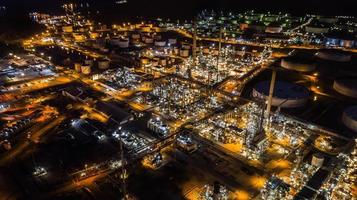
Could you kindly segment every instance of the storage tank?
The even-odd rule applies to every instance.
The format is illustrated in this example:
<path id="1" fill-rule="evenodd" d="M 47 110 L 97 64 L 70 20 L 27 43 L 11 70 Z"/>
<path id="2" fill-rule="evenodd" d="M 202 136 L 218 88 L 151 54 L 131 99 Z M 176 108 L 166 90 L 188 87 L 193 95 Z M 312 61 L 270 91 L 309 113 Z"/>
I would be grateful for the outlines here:
<path id="1" fill-rule="evenodd" d="M 166 66 L 167 64 L 167 60 L 165 58 L 161 58 L 159 62 L 161 66 Z"/>
<path id="2" fill-rule="evenodd" d="M 255 22 L 254 22 L 248 25 L 248 28 L 258 32 L 262 32 L 265 31 L 266 27 L 265 24 L 262 23 L 258 21 L 257 21 Z"/>
<path id="3" fill-rule="evenodd" d="M 168 43 L 172 45 L 178 44 L 177 43 L 177 39 L 171 38 L 169 40 L 168 38 Z"/>
<path id="4" fill-rule="evenodd" d="M 308 25 L 305 27 L 305 31 L 309 33 L 317 33 L 315 34 L 327 33 L 329 31 L 329 27 L 321 24 L 319 25 Z"/>
<path id="5" fill-rule="evenodd" d="M 73 27 L 69 25 L 68 26 L 64 26 L 62 27 L 62 31 L 65 33 L 72 33 L 73 31 Z"/>
<path id="6" fill-rule="evenodd" d="M 342 121 L 346 127 L 347 127 L 355 132 L 357 132 L 357 106 L 353 106 L 346 108 L 343 113 L 342 117 Z"/>
<path id="7" fill-rule="evenodd" d="M 333 89 L 341 94 L 354 98 L 357 98 L 357 79 L 343 79 L 339 80 L 335 80 L 333 84 Z"/>
<path id="8" fill-rule="evenodd" d="M 307 53 L 301 52 L 295 52 L 290 55 L 284 58 L 282 58 L 281 63 L 281 67 L 285 68 L 285 69 L 297 71 L 302 72 L 310 72 L 315 70 L 316 66 L 315 67 L 315 62 L 313 58 L 313 55 Z"/>
<path id="9" fill-rule="evenodd" d="M 142 65 L 145 65 L 149 63 L 149 59 L 147 58 L 141 58 L 140 62 L 141 62 Z"/>
<path id="10" fill-rule="evenodd" d="M 275 106 L 285 108 L 292 108 L 301 107 L 305 105 L 309 99 L 310 95 L 309 91 L 303 86 L 288 82 L 282 81 L 276 81 L 272 100 L 272 105 Z M 269 95 L 270 81 L 263 81 L 256 84 L 252 92 L 252 96 L 257 99 L 266 101 L 267 100 Z"/>
<path id="11" fill-rule="evenodd" d="M 94 63 L 94 61 L 89 59 L 86 59 L 84 62 L 85 65 L 88 65 L 92 67 Z"/>
<path id="12" fill-rule="evenodd" d="M 312 155 L 311 165 L 312 165 L 318 168 L 322 167 L 324 162 L 324 157 L 323 155 L 319 153 L 316 153 Z"/>
<path id="13" fill-rule="evenodd" d="M 187 50 L 191 49 L 191 46 L 187 44 L 183 44 L 182 47 L 182 49 L 187 49 Z"/>
<path id="14" fill-rule="evenodd" d="M 101 69 L 108 69 L 110 64 L 110 61 L 107 59 L 102 59 L 98 60 L 98 68 Z"/>
<path id="15" fill-rule="evenodd" d="M 131 38 L 136 40 L 141 38 L 139 37 L 141 37 L 139 33 L 133 33 L 131 37 L 133 37 Z"/>
<path id="16" fill-rule="evenodd" d="M 180 50 L 178 49 L 180 48 L 175 47 L 173 51 L 174 54 L 177 55 L 178 55 Z"/>
<path id="17" fill-rule="evenodd" d="M 347 53 L 344 53 L 344 52 L 332 49 L 322 49 L 315 55 L 319 58 L 325 60 L 333 61 L 338 62 L 349 62 L 351 59 L 351 55 Z"/>
<path id="18" fill-rule="evenodd" d="M 283 28 L 279 26 L 268 26 L 267 28 L 266 26 L 265 32 L 270 33 L 278 33 L 282 32 Z"/>
<path id="19" fill-rule="evenodd" d="M 162 40 L 162 36 L 160 35 L 154 35 L 154 40 Z"/>
<path id="20" fill-rule="evenodd" d="M 80 63 L 75 63 L 74 65 L 75 71 L 80 73 L 81 72 L 81 68 L 82 64 Z"/>
<path id="21" fill-rule="evenodd" d="M 155 46 L 160 47 L 164 47 L 166 45 L 166 41 L 162 40 L 157 40 L 159 41 L 155 41 Z"/>
<path id="22" fill-rule="evenodd" d="M 142 32 L 150 32 L 151 31 L 151 27 L 149 26 L 141 26 L 139 30 Z"/>
<path id="23" fill-rule="evenodd" d="M 202 52 L 205 54 L 209 54 L 210 50 L 210 49 L 206 47 L 204 48 L 203 48 Z"/>
<path id="24" fill-rule="evenodd" d="M 348 48 L 353 48 L 355 45 L 355 40 L 349 39 L 341 39 L 340 42 L 340 46 Z"/>
<path id="25" fill-rule="evenodd" d="M 122 48 L 128 48 L 129 46 L 129 39 L 125 38 L 124 38 L 120 39 L 120 40 L 118 44 L 119 47 Z"/>
<path id="26" fill-rule="evenodd" d="M 189 50 L 185 49 L 181 49 L 180 52 L 180 56 L 183 57 L 188 57 L 189 55 Z"/>
<path id="27" fill-rule="evenodd" d="M 89 65 L 82 65 L 81 68 L 81 72 L 86 75 L 89 75 L 91 72 L 91 66 Z"/>
<path id="28" fill-rule="evenodd" d="M 143 42 L 144 40 L 144 43 L 148 44 L 152 44 L 154 41 L 154 39 L 149 37 L 144 37 Z"/>

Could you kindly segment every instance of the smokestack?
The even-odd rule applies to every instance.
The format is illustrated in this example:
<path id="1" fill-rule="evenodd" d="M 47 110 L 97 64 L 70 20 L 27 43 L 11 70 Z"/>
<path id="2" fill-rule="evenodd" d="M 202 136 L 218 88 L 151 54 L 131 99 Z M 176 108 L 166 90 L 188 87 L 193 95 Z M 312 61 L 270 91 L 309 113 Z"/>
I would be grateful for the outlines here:
<path id="1" fill-rule="evenodd" d="M 193 45 L 192 52 L 194 64 L 196 64 L 197 53 L 196 49 L 197 51 L 197 20 L 195 16 L 193 23 L 193 29 L 194 27 L 193 35 Z"/>
<path id="2" fill-rule="evenodd" d="M 273 69 L 272 74 L 272 76 L 270 84 L 269 94 L 267 108 L 265 115 L 266 118 L 268 118 L 270 114 L 272 102 L 273 95 L 275 86 L 276 78 L 276 69 Z"/>
<path id="3" fill-rule="evenodd" d="M 217 64 L 217 70 L 219 70 L 219 62 L 221 53 L 222 43 L 222 39 L 223 31 L 222 26 L 219 31 L 219 36 L 218 45 L 218 49 Z"/>

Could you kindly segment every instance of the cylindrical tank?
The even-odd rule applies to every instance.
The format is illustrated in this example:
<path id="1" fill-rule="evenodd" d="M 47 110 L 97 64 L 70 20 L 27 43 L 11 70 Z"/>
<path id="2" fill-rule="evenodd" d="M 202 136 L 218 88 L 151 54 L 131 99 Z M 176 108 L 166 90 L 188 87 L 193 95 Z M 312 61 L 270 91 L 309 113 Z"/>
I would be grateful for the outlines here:
<path id="1" fill-rule="evenodd" d="M 73 31 L 73 27 L 69 25 L 65 26 L 63 26 L 62 29 L 63 32 L 68 33 L 72 33 Z"/>
<path id="2" fill-rule="evenodd" d="M 312 155 L 311 165 L 312 165 L 319 168 L 323 166 L 324 161 L 324 157 L 323 155 L 319 153 L 316 153 Z"/>
<path id="3" fill-rule="evenodd" d="M 324 27 L 310 26 L 306 26 L 305 29 L 306 32 L 311 33 L 326 33 L 330 30 L 329 29 L 328 27 Z"/>
<path id="4" fill-rule="evenodd" d="M 160 35 L 154 35 L 154 40 L 162 40 L 162 36 Z"/>
<path id="5" fill-rule="evenodd" d="M 129 46 L 129 39 L 120 39 L 118 43 L 118 46 L 121 48 L 128 48 Z"/>
<path id="6" fill-rule="evenodd" d="M 294 52 L 293 54 L 281 59 L 281 67 L 282 67 L 286 69 L 293 70 L 301 72 L 310 72 L 314 70 L 315 70 L 315 64 L 312 53 L 311 55 L 307 53 L 301 52 Z"/>
<path id="7" fill-rule="evenodd" d="M 108 69 L 110 64 L 110 61 L 107 59 L 102 59 L 98 60 L 98 68 L 101 69 Z"/>
<path id="8" fill-rule="evenodd" d="M 355 79 L 343 79 L 341 80 L 335 80 L 333 84 L 333 89 L 341 94 L 354 98 L 357 98 L 357 80 Z"/>
<path id="9" fill-rule="evenodd" d="M 189 50 L 187 49 L 181 49 L 180 52 L 180 56 L 183 57 L 188 57 L 189 55 Z"/>
<path id="10" fill-rule="evenodd" d="M 301 107 L 305 105 L 309 99 L 310 95 L 309 91 L 304 87 L 296 84 L 283 81 L 276 81 L 274 90 L 273 94 L 272 105 L 275 106 L 285 108 L 292 108 Z M 252 96 L 255 98 L 266 101 L 267 100 L 269 95 L 270 81 L 262 81 L 255 85 L 255 86 L 252 92 Z"/>
<path id="11" fill-rule="evenodd" d="M 166 45 L 166 41 L 160 40 L 156 41 L 155 42 L 155 46 L 160 47 L 164 47 Z"/>
<path id="12" fill-rule="evenodd" d="M 140 62 L 141 60 L 141 64 L 145 65 L 149 63 L 149 59 L 147 58 L 141 58 Z"/>
<path id="13" fill-rule="evenodd" d="M 173 51 L 174 54 L 177 55 L 178 55 L 180 50 L 178 50 L 180 49 L 175 47 Z"/>
<path id="14" fill-rule="evenodd" d="M 75 71 L 80 73 L 81 72 L 81 68 L 82 64 L 80 63 L 75 63 L 74 65 Z"/>
<path id="15" fill-rule="evenodd" d="M 267 28 L 266 26 L 265 32 L 270 33 L 278 33 L 282 32 L 283 28 L 279 26 L 268 26 Z"/>
<path id="16" fill-rule="evenodd" d="M 86 75 L 89 75 L 91 72 L 91 66 L 89 65 L 82 65 L 81 68 L 81 72 Z"/>
<path id="17" fill-rule="evenodd" d="M 333 61 L 338 62 L 349 62 L 351 59 L 351 55 L 343 52 L 337 51 L 330 49 L 322 49 L 324 50 L 321 50 L 315 55 L 319 58 L 325 60 Z"/>
<path id="18" fill-rule="evenodd" d="M 210 51 L 209 48 L 203 48 L 203 50 L 202 50 L 204 54 L 209 54 Z"/>
<path id="19" fill-rule="evenodd" d="M 191 49 L 191 46 L 186 44 L 183 44 L 182 47 L 182 49 L 187 49 L 187 50 Z"/>
<path id="20" fill-rule="evenodd" d="M 355 41 L 354 40 L 342 39 L 340 41 L 340 46 L 348 48 L 350 48 L 354 47 L 355 43 Z"/>
<path id="21" fill-rule="evenodd" d="M 140 34 L 136 33 L 133 33 L 131 37 L 133 38 L 131 39 L 136 39 L 134 40 L 140 39 L 141 35 L 140 37 Z"/>
<path id="22" fill-rule="evenodd" d="M 177 43 L 177 39 L 171 38 L 169 40 L 168 38 L 168 43 L 172 45 L 175 45 Z"/>
<path id="23" fill-rule="evenodd" d="M 148 44 L 152 44 L 154 41 L 154 39 L 149 37 L 144 37 L 144 43 Z"/>
<path id="24" fill-rule="evenodd" d="M 92 67 L 94 63 L 94 61 L 89 59 L 86 59 L 84 62 L 85 65 L 88 65 Z"/>
<path id="25" fill-rule="evenodd" d="M 160 60 L 160 65 L 162 66 L 166 66 L 167 64 L 167 62 L 165 58 L 161 59 Z"/>
<path id="26" fill-rule="evenodd" d="M 346 108 L 343 113 L 342 117 L 342 121 L 346 127 L 347 127 L 355 132 L 357 132 L 357 106 L 353 106 Z"/>

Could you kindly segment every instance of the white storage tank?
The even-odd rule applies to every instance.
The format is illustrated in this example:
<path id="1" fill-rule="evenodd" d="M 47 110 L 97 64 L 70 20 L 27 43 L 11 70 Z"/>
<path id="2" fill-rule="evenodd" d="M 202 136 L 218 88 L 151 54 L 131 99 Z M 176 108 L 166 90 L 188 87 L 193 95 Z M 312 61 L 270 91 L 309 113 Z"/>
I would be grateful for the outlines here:
<path id="1" fill-rule="evenodd" d="M 290 55 L 284 58 L 282 58 L 281 63 L 281 67 L 285 68 L 285 69 L 297 71 L 302 72 L 310 72 L 315 70 L 315 62 L 312 55 L 308 53 L 302 52 L 295 52 Z"/>
<path id="2" fill-rule="evenodd" d="M 181 49 L 180 52 L 180 56 L 183 57 L 188 57 L 189 55 L 189 50 L 187 49 Z"/>
<path id="3" fill-rule="evenodd" d="M 154 40 L 162 40 L 162 36 L 160 35 L 154 35 Z"/>
<path id="4" fill-rule="evenodd" d="M 274 26 L 268 25 L 270 26 L 266 27 L 265 32 L 270 33 L 278 33 L 282 32 L 283 28 L 280 26 Z"/>
<path id="5" fill-rule="evenodd" d="M 131 35 L 132 39 L 135 39 L 136 40 L 141 38 L 140 34 L 138 33 L 134 33 Z"/>
<path id="6" fill-rule="evenodd" d="M 333 84 L 333 89 L 341 94 L 354 98 L 357 98 L 357 79 L 343 79 L 339 80 L 335 80 Z"/>
<path id="7" fill-rule="evenodd" d="M 311 165 L 312 165 L 318 168 L 322 167 L 324 162 L 324 157 L 323 155 L 319 153 L 316 153 L 312 155 Z"/>
<path id="8" fill-rule="evenodd" d="M 144 43 L 148 44 L 152 44 L 154 41 L 154 39 L 150 37 L 144 37 L 143 39 Z"/>
<path id="9" fill-rule="evenodd" d="M 169 40 L 168 38 L 168 43 L 172 45 L 178 44 L 177 43 L 177 39 L 171 38 Z"/>
<path id="10" fill-rule="evenodd" d="M 81 66 L 81 72 L 86 75 L 89 75 L 91 72 L 91 66 L 89 65 L 85 65 L 87 64 Z"/>
<path id="11" fill-rule="evenodd" d="M 309 91 L 303 86 L 288 82 L 282 81 L 276 81 L 272 100 L 272 105 L 275 106 L 283 108 L 291 108 L 302 107 L 308 102 L 310 95 Z M 253 97 L 264 101 L 268 100 L 270 84 L 270 81 L 263 81 L 258 83 L 257 83 L 253 89 L 252 94 Z"/>
<path id="12" fill-rule="evenodd" d="M 180 50 L 178 49 L 180 48 L 175 47 L 173 51 L 174 54 L 177 55 L 178 55 Z"/>
<path id="13" fill-rule="evenodd" d="M 155 41 L 155 46 L 160 47 L 164 47 L 166 45 L 166 41 L 162 40 L 157 40 L 159 41 Z"/>
<path id="14" fill-rule="evenodd" d="M 316 26 L 309 26 L 309 25 L 305 27 L 305 31 L 309 33 L 316 33 L 318 34 L 323 33 L 327 33 L 329 31 L 329 27 L 323 26 L 324 25 Z"/>
<path id="15" fill-rule="evenodd" d="M 340 46 L 348 48 L 353 48 L 355 44 L 355 41 L 351 39 L 341 39 L 340 42 Z"/>
<path id="16" fill-rule="evenodd" d="M 167 64 L 167 60 L 164 58 L 162 58 L 162 60 L 161 58 L 159 62 L 161 66 L 166 66 Z"/>
<path id="17" fill-rule="evenodd" d="M 72 33 L 73 31 L 73 26 L 67 25 L 68 26 L 63 26 L 62 29 L 63 32 L 66 33 Z"/>
<path id="18" fill-rule="evenodd" d="M 191 49 L 191 46 L 187 44 L 183 44 L 182 47 L 182 49 L 187 49 L 187 50 Z"/>
<path id="19" fill-rule="evenodd" d="M 92 67 L 94 63 L 94 61 L 89 59 L 86 59 L 84 62 L 85 65 L 88 65 Z"/>
<path id="20" fill-rule="evenodd" d="M 357 132 L 357 106 L 353 106 L 346 108 L 343 113 L 342 117 L 342 121 L 346 127 L 347 127 L 355 132 Z"/>
<path id="21" fill-rule="evenodd" d="M 333 61 L 338 62 L 349 62 L 351 60 L 351 56 L 350 54 L 339 51 L 332 49 L 322 49 L 315 55 L 319 58 L 325 60 Z"/>
<path id="22" fill-rule="evenodd" d="M 80 63 L 75 63 L 74 65 L 75 71 L 80 73 L 81 72 L 81 68 L 82 64 Z"/>
<path id="23" fill-rule="evenodd" d="M 209 48 L 205 47 L 206 48 L 203 48 L 202 52 L 205 54 L 209 54 L 210 51 Z"/>
<path id="24" fill-rule="evenodd" d="M 98 68 L 101 69 L 108 69 L 110 65 L 110 61 L 107 59 L 99 59 L 98 62 Z"/>
<path id="25" fill-rule="evenodd" d="M 121 39 L 119 42 L 119 47 L 122 48 L 128 48 L 129 46 L 129 39 Z"/>

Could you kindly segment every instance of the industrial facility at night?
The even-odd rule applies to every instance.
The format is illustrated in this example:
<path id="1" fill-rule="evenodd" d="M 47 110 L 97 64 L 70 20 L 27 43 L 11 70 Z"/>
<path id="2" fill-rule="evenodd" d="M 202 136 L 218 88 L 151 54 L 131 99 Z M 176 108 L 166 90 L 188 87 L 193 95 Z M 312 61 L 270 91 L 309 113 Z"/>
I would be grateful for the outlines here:
<path id="1" fill-rule="evenodd" d="M 219 2 L 164 2 L 160 1 L 140 2 L 133 0 L 108 1 L 101 3 L 90 0 L 57 1 L 52 5 L 31 0 L 27 2 L 5 0 L 0 7 L 0 200 L 34 199 L 77 200 L 102 199 L 147 200 L 354 200 L 357 196 L 357 15 L 348 6 L 328 4 L 313 12 L 318 0 L 311 0 L 311 5 L 298 5 L 294 8 L 285 3 L 267 3 Z"/>

